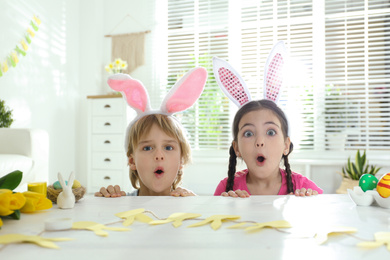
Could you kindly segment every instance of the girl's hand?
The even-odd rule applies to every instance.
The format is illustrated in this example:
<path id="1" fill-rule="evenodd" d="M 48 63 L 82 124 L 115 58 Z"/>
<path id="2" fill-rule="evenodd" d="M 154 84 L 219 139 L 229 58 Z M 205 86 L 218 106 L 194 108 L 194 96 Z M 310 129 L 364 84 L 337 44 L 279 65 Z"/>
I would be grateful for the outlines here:
<path id="1" fill-rule="evenodd" d="M 114 185 L 116 186 L 109 185 L 107 188 L 103 187 L 100 188 L 100 191 L 95 193 L 95 196 L 98 197 L 103 197 L 103 196 L 107 198 L 111 197 L 112 198 L 124 196 L 126 196 L 126 194 L 123 190 L 122 192 L 119 185 Z"/>
<path id="2" fill-rule="evenodd" d="M 176 190 L 171 191 L 171 196 L 178 197 L 195 196 L 197 195 L 191 191 L 181 187 L 179 187 L 175 189 Z"/>
<path id="3" fill-rule="evenodd" d="M 227 197 L 236 197 L 245 198 L 250 197 L 250 196 L 247 191 L 238 189 L 238 190 L 235 191 L 231 190 L 228 192 L 224 192 L 220 195 L 222 196 Z"/>
<path id="4" fill-rule="evenodd" d="M 302 189 L 297 189 L 294 194 L 296 196 L 303 196 L 301 197 L 305 196 L 318 195 L 318 192 L 316 190 L 301 188 Z M 290 193 L 291 195 L 293 194 L 291 193 Z"/>

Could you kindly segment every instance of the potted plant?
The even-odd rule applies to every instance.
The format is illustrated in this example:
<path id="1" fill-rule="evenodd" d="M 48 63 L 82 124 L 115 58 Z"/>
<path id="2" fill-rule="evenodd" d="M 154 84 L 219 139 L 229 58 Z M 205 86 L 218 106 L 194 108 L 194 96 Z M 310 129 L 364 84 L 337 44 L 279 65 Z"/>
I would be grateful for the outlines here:
<path id="1" fill-rule="evenodd" d="M 358 149 L 355 158 L 355 163 L 350 161 L 350 156 L 346 165 L 342 169 L 342 173 L 343 179 L 341 185 L 335 193 L 343 194 L 347 193 L 347 189 L 353 189 L 354 186 L 359 186 L 359 180 L 362 175 L 366 174 L 370 174 L 375 175 L 382 167 L 377 167 L 373 165 L 369 165 L 366 156 L 365 150 L 362 155 Z"/>
<path id="2" fill-rule="evenodd" d="M 0 128 L 6 128 L 10 127 L 13 122 L 12 115 L 12 110 L 5 106 L 5 102 L 4 100 L 0 100 Z"/>

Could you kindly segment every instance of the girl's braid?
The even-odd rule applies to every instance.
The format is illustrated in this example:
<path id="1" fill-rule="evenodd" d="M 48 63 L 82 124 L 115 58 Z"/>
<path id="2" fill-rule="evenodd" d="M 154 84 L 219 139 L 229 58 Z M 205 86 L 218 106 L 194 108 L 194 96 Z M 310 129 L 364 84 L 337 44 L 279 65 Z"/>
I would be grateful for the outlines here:
<path id="1" fill-rule="evenodd" d="M 293 149 L 293 145 L 294 144 L 290 143 L 290 147 L 289 152 L 287 155 L 283 155 L 283 158 L 285 167 L 287 182 L 287 194 L 294 192 L 294 188 L 293 186 L 291 174 L 292 176 L 292 174 L 288 158 L 288 156 L 291 152 Z"/>
<path id="2" fill-rule="evenodd" d="M 229 160 L 228 173 L 228 178 L 227 182 L 226 189 L 225 191 L 227 192 L 231 190 L 233 190 L 235 174 L 236 170 L 237 158 L 236 154 L 234 150 L 233 145 L 231 145 L 229 152 L 230 156 Z"/>

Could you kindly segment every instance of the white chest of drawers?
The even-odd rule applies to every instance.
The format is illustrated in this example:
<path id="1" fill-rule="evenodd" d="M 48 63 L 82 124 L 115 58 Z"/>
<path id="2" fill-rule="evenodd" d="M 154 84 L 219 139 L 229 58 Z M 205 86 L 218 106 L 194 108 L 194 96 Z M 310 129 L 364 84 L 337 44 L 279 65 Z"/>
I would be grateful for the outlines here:
<path id="1" fill-rule="evenodd" d="M 106 187 L 109 185 L 120 185 L 123 190 L 127 191 L 131 190 L 129 175 L 129 169 L 127 165 L 127 159 L 124 147 L 125 132 L 127 124 L 126 104 L 121 95 L 103 95 L 99 96 L 88 96 L 88 131 L 87 148 L 88 154 L 87 158 L 88 162 L 87 189 L 87 193 L 94 193 L 102 187 Z"/>

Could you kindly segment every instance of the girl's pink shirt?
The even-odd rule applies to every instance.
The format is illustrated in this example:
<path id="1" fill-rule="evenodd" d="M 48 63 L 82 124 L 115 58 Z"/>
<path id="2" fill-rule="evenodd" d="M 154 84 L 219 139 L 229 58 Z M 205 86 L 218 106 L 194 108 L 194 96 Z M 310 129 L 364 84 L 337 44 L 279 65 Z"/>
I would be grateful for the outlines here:
<path id="1" fill-rule="evenodd" d="M 292 180 L 294 188 L 294 191 L 298 189 L 304 188 L 308 189 L 309 188 L 318 192 L 318 194 L 322 194 L 323 190 L 320 188 L 312 181 L 306 177 L 298 173 L 292 172 Z M 236 172 L 235 176 L 233 189 L 234 191 L 239 189 L 242 190 L 246 190 L 250 194 L 247 186 L 246 177 L 248 173 L 248 169 L 242 171 Z M 284 169 L 280 169 L 282 177 L 282 184 L 280 189 L 277 195 L 287 195 L 287 184 L 286 173 Z M 220 182 L 215 191 L 214 196 L 219 196 L 225 191 L 227 182 L 227 177 Z"/>

